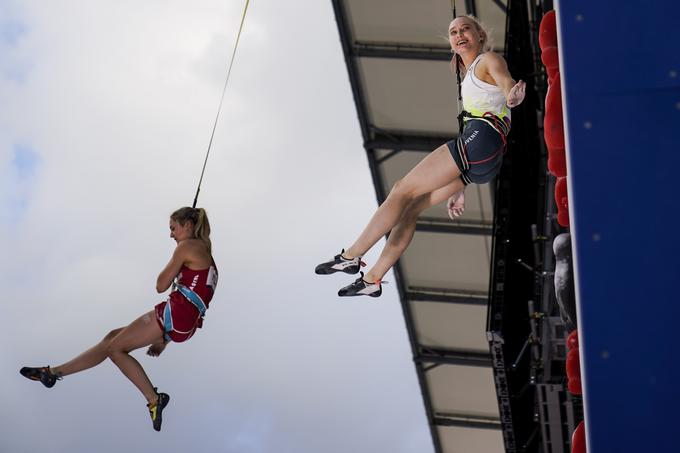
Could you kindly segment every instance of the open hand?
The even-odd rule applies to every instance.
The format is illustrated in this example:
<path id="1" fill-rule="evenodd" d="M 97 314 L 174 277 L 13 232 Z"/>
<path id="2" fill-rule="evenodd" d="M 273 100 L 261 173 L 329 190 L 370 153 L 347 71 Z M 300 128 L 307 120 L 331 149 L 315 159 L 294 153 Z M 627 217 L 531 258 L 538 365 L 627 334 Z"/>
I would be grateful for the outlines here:
<path id="1" fill-rule="evenodd" d="M 465 200 L 464 193 L 464 189 L 462 189 L 455 193 L 448 199 L 447 204 L 448 215 L 452 220 L 462 215 L 464 211 Z"/>
<path id="2" fill-rule="evenodd" d="M 520 104 L 523 100 L 525 96 L 525 91 L 526 85 L 524 81 L 520 80 L 518 83 L 513 86 L 507 96 L 506 101 L 507 106 L 511 108 L 515 107 Z"/>

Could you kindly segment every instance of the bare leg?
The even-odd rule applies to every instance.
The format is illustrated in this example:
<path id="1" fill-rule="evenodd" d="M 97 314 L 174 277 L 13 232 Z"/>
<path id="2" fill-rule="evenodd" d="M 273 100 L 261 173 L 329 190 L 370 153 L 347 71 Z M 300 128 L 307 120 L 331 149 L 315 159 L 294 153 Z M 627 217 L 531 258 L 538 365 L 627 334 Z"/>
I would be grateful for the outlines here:
<path id="1" fill-rule="evenodd" d="M 343 253 L 346 258 L 353 258 L 367 252 L 376 242 L 396 225 L 408 205 L 419 196 L 432 192 L 451 183 L 460 176 L 460 172 L 449 151 L 448 146 L 444 144 L 436 149 L 425 158 L 403 178 L 395 184 L 387 198 L 378 209 L 364 230 L 354 244 Z"/>
<path id="2" fill-rule="evenodd" d="M 456 178 L 453 182 L 430 193 L 419 196 L 408 205 L 398 223 L 391 231 L 387 243 L 375 265 L 369 270 L 364 278 L 368 282 L 374 282 L 382 279 L 387 272 L 396 262 L 401 256 L 412 240 L 416 227 L 416 221 L 421 212 L 430 207 L 446 200 L 453 194 L 463 189 L 464 185 L 460 178 Z"/>
<path id="3" fill-rule="evenodd" d="M 157 395 L 154 390 L 153 386 L 144 370 L 137 360 L 130 356 L 129 352 L 149 345 L 161 342 L 163 339 L 163 334 L 155 319 L 155 311 L 152 310 L 138 318 L 120 332 L 109 344 L 107 350 L 108 356 L 119 368 L 123 373 L 142 393 L 149 403 L 156 403 L 157 399 Z"/>
<path id="4" fill-rule="evenodd" d="M 76 373 L 93 367 L 99 364 L 108 357 L 108 348 L 110 341 L 121 332 L 124 328 L 119 328 L 111 331 L 98 343 L 73 359 L 61 365 L 55 367 L 51 367 L 51 372 L 60 376 L 64 376 Z"/>

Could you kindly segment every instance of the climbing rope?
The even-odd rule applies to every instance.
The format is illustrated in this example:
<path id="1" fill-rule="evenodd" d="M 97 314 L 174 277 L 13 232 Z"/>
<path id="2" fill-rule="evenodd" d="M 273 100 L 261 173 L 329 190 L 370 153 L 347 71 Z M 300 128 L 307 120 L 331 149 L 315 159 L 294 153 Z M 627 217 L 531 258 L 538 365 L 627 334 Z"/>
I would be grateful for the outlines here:
<path id="1" fill-rule="evenodd" d="M 457 104 L 459 113 L 457 117 L 459 129 L 459 134 L 462 133 L 464 125 L 464 120 L 465 113 L 462 107 L 462 87 L 460 69 L 461 60 L 458 54 L 454 52 L 454 56 L 456 71 L 456 78 L 458 89 L 458 93 Z M 455 20 L 457 16 L 456 9 L 455 0 L 450 0 L 452 8 L 452 12 L 453 20 Z"/>
<path id="2" fill-rule="evenodd" d="M 227 87 L 232 69 L 234 61 L 245 19 L 247 10 L 249 4 L 249 0 L 246 0 L 237 36 L 231 57 L 222 93 L 210 138 L 198 185 L 192 207 L 196 207 L 198 197 L 208 159 L 216 128 L 219 118 Z"/>

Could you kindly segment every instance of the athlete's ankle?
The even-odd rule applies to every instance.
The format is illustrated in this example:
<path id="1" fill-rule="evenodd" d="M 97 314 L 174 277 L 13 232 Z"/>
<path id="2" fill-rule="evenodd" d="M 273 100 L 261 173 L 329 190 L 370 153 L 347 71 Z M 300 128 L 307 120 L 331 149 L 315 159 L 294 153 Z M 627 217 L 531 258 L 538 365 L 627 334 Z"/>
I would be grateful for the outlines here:
<path id="1" fill-rule="evenodd" d="M 158 404 L 160 397 L 157 393 L 155 393 L 151 396 L 148 396 L 146 397 L 147 401 L 147 405 L 148 407 L 152 407 Z"/>
<path id="2" fill-rule="evenodd" d="M 377 275 L 369 271 L 364 275 L 363 279 L 366 283 L 373 284 L 381 281 L 381 278 L 378 278 Z"/>
<path id="3" fill-rule="evenodd" d="M 343 259 L 350 260 L 354 259 L 358 256 L 360 256 L 360 254 L 358 254 L 352 253 L 351 248 L 347 248 L 349 249 L 343 249 L 341 256 Z"/>

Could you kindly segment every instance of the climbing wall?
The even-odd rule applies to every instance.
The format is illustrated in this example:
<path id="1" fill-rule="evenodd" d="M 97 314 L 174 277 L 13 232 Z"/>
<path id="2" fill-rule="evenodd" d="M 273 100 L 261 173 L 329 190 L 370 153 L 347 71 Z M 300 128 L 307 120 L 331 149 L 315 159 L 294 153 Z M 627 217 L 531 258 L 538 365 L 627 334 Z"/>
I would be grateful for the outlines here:
<path id="1" fill-rule="evenodd" d="M 677 433 L 680 403 L 680 365 L 677 359 L 677 326 L 680 315 L 680 263 L 680 243 L 675 230 L 680 220 L 678 188 L 680 159 L 680 39 L 676 30 L 680 15 L 680 3 L 674 0 L 639 2 L 598 2 L 576 0 L 556 2 L 566 153 L 566 185 L 568 189 L 568 218 L 574 249 L 577 302 L 588 452 L 678 451 Z"/>

